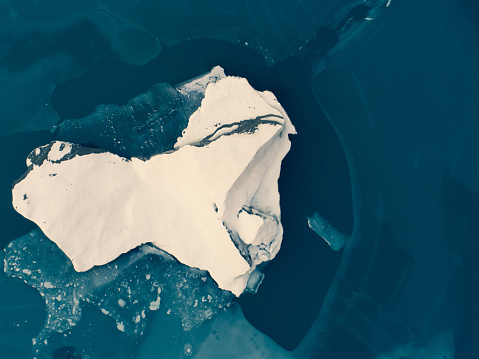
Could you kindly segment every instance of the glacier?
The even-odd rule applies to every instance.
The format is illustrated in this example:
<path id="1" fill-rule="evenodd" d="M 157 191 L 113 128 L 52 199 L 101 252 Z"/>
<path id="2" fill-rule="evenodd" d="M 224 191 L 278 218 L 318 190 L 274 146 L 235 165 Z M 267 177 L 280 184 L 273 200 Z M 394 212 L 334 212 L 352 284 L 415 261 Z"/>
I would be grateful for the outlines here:
<path id="1" fill-rule="evenodd" d="M 90 149 L 67 142 L 57 141 L 38 148 L 29 155 L 27 161 L 28 171 L 15 185 L 12 191 L 14 209 L 35 223 L 71 260 L 75 269 L 80 272 L 109 263 L 120 255 L 142 244 L 150 243 L 172 255 L 183 264 L 208 271 L 220 288 L 228 290 L 238 296 L 246 289 L 249 278 L 259 264 L 270 261 L 279 252 L 282 236 L 282 231 L 277 183 L 282 159 L 290 149 L 289 134 L 294 134 L 295 130 L 288 117 L 272 93 L 255 91 L 245 79 L 229 76 L 207 84 L 200 107 L 191 115 L 187 126 L 174 145 L 175 150 L 156 155 L 146 160 L 133 157 L 129 159 L 96 149 Z"/>

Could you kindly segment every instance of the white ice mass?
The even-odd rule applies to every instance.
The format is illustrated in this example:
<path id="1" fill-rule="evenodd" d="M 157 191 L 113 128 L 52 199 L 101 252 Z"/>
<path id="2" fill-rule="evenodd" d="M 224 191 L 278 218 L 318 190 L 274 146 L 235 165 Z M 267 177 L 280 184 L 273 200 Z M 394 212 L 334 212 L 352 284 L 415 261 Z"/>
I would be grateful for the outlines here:
<path id="1" fill-rule="evenodd" d="M 208 271 L 220 288 L 229 290 L 238 296 L 244 291 L 249 277 L 258 264 L 273 259 L 281 246 L 282 234 L 278 187 L 281 161 L 290 149 L 289 135 L 296 131 L 273 93 L 255 91 L 244 78 L 222 76 L 217 82 L 208 84 L 201 105 L 190 117 L 187 127 L 175 145 L 175 151 L 159 154 L 147 160 L 123 158 L 108 152 L 90 151 L 74 144 L 58 141 L 34 150 L 27 161 L 30 171 L 13 187 L 13 205 L 18 212 L 38 225 L 49 239 L 56 243 L 71 260 L 76 271 L 86 271 L 94 266 L 108 263 L 120 255 L 144 243 L 151 243 L 172 255 L 181 263 Z M 214 68 L 215 73 L 222 69 Z"/>

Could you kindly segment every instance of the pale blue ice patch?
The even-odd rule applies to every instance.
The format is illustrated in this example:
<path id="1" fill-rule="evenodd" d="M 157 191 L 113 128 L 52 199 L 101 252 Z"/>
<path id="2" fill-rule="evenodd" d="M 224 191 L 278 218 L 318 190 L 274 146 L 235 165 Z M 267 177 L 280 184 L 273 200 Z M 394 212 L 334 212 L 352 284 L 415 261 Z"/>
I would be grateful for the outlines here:
<path id="1" fill-rule="evenodd" d="M 329 246 L 335 251 L 338 251 L 342 249 L 348 240 L 349 236 L 342 233 L 335 228 L 328 220 L 324 218 L 318 213 L 314 213 L 311 217 L 307 217 L 309 227 L 317 234 L 326 241 Z"/>

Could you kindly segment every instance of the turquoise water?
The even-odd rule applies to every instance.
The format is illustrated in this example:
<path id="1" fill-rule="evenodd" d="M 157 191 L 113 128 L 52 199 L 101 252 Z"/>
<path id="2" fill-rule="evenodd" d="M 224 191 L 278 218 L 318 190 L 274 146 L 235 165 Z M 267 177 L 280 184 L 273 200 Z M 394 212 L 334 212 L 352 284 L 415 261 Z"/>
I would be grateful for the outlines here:
<path id="1" fill-rule="evenodd" d="M 114 319 L 101 313 L 97 298 L 122 286 L 113 280 L 105 287 L 84 284 L 91 302 L 83 303 L 81 321 L 63 333 L 52 333 L 41 349 L 45 358 L 175 358 L 192 356 L 200 358 L 474 358 L 479 355 L 474 343 L 479 334 L 477 245 L 479 208 L 478 113 L 479 74 L 478 9 L 472 1 L 391 1 L 325 1 L 243 1 L 195 3 L 186 0 L 173 3 L 148 1 L 140 3 L 106 1 L 26 5 L 19 0 L 0 4 L 0 17 L 5 27 L 5 47 L 0 60 L 2 104 L 0 126 L 0 146 L 4 161 L 0 175 L 0 216 L 3 229 L 0 241 L 2 248 L 37 228 L 11 208 L 11 183 L 24 172 L 26 155 L 34 148 L 65 136 L 56 125 L 90 115 L 99 104 L 123 105 L 157 83 L 178 84 L 220 65 L 228 75 L 245 76 L 255 89 L 273 91 L 299 132 L 291 138 L 293 148 L 284 160 L 279 183 L 284 231 L 282 250 L 264 270 L 265 278 L 256 294 L 245 294 L 234 304 L 186 332 L 180 318 L 188 311 L 188 289 L 178 299 L 166 293 L 159 310 L 149 313 L 143 335 L 119 331 Z M 33 340 L 44 327 L 46 307 L 40 293 L 20 280 L 0 275 L 0 358 L 29 358 Z M 335 253 L 308 225 L 307 218 L 318 212 L 342 233 L 351 236 L 344 250 Z M 33 241 L 39 256 L 50 256 L 67 269 L 69 263 L 56 250 Z M 172 299 L 186 305 L 173 316 L 163 311 Z M 120 273 L 128 280 L 136 277 L 138 269 L 127 266 Z M 128 254 L 143 264 L 151 258 L 136 251 Z M 208 285 L 198 287 L 217 297 Z M 182 276 L 172 275 L 170 285 Z"/>

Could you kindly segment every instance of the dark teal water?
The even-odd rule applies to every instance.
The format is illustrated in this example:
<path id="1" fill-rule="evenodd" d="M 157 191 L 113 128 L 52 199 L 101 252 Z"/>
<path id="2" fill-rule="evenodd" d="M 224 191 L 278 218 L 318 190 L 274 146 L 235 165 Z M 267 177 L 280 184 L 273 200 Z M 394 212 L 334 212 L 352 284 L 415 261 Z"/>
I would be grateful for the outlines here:
<path id="1" fill-rule="evenodd" d="M 281 252 L 265 269 L 265 278 L 257 294 L 244 294 L 238 301 L 249 323 L 300 358 L 476 358 L 479 354 L 474 341 L 479 337 L 479 307 L 477 303 L 479 238 L 479 106 L 479 10 L 474 2 L 449 0 L 417 2 L 393 0 L 388 8 L 386 2 L 368 1 L 364 6 L 353 1 L 331 2 L 286 1 L 277 3 L 240 1 L 222 5 L 210 1 L 201 9 L 185 1 L 174 4 L 132 4 L 103 2 L 87 8 L 100 8 L 93 17 L 83 17 L 84 6 L 74 5 L 23 7 L 19 1 L 1 5 L 1 18 L 10 28 L 0 66 L 5 81 L 0 89 L 4 99 L 0 146 L 4 161 L 0 175 L 1 248 L 36 227 L 14 212 L 10 203 L 11 183 L 23 173 L 26 155 L 34 148 L 58 137 L 58 132 L 37 131 L 54 129 L 42 104 L 48 102 L 62 119 L 86 117 L 100 104 L 122 104 L 160 82 L 179 83 L 221 65 L 227 74 L 245 77 L 256 90 L 271 90 L 286 110 L 299 133 L 291 138 L 293 148 L 284 160 L 279 182 L 284 236 Z M 18 279 L 0 277 L 0 357 L 27 358 L 32 339 L 41 328 L 45 316 L 41 296 Z M 155 349 L 155 345 L 122 339 L 110 318 L 94 323 L 98 312 L 86 310 L 85 320 L 68 339 L 56 339 L 65 348 L 56 353 L 58 359 L 69 358 L 69 344 L 96 358 L 133 357 L 139 348 Z M 139 23 L 162 40 L 161 54 L 141 67 L 131 53 L 121 60 L 129 44 L 113 45 L 113 35 L 124 19 Z M 343 232 L 352 236 L 345 250 L 335 253 L 307 225 L 306 217 L 317 211 Z M 179 357 L 166 349 L 169 338 L 156 343 L 166 357 Z M 216 351 L 218 357 L 242 357 L 241 346 L 235 353 Z M 268 349 L 271 357 L 280 357 L 272 346 L 257 344 L 258 352 Z M 122 348 L 100 344 L 106 341 L 123 341 Z M 201 10 L 210 15 L 211 25 L 198 15 Z M 50 18 L 41 30 L 35 18 Z M 200 343 L 206 336 L 207 328 L 197 336 Z M 68 19 L 67 26 L 59 25 L 58 19 Z M 218 339 L 220 350 L 229 344 Z M 162 326 L 154 321 L 152 333 Z M 42 116 L 31 116 L 38 108 Z M 121 45 L 122 51 L 111 51 Z"/>

